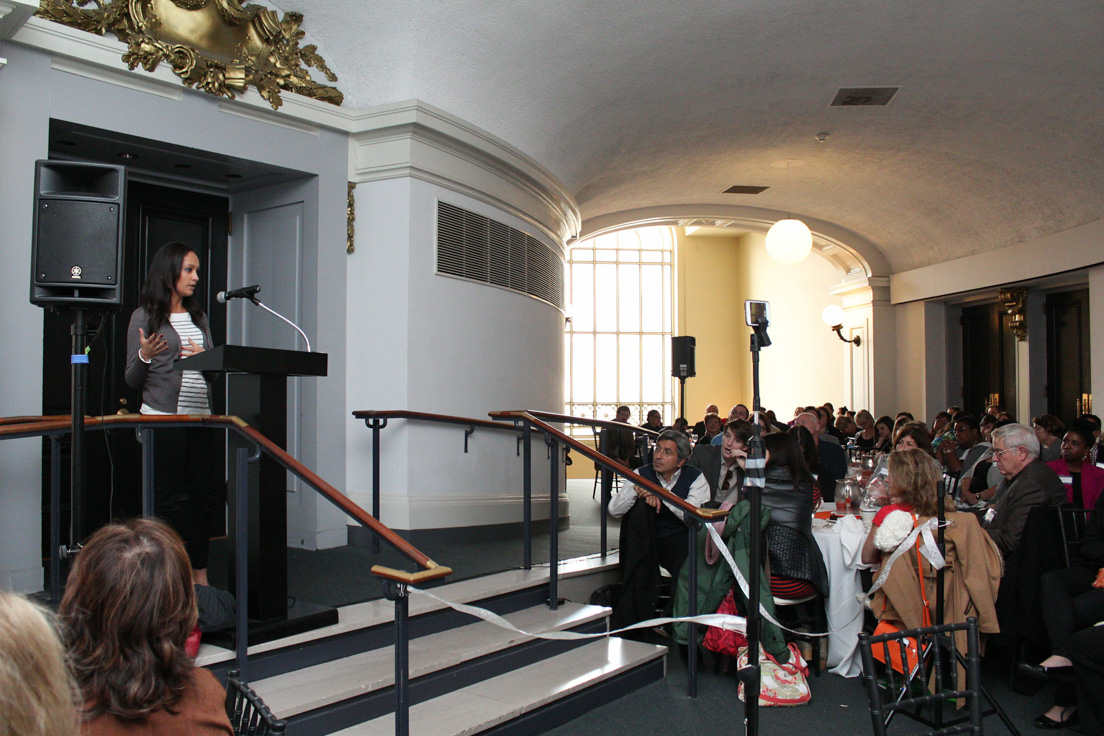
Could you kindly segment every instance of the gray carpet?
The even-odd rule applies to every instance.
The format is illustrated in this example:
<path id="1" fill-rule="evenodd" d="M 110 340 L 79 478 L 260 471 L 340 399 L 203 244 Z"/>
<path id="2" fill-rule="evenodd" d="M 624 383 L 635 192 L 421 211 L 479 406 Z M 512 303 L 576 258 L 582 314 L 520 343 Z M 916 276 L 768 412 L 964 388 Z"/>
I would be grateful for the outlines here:
<path id="1" fill-rule="evenodd" d="M 641 736 L 645 734 L 692 734 L 696 736 L 731 736 L 744 733 L 743 705 L 737 698 L 737 682 L 734 675 L 715 675 L 708 665 L 699 670 L 697 698 L 691 699 L 686 695 L 687 667 L 678 654 L 672 650 L 667 657 L 668 675 L 666 679 L 625 695 L 612 703 L 589 712 L 556 729 L 546 732 L 548 736 Z M 873 733 L 862 678 L 848 679 L 829 674 L 809 678 L 813 699 L 805 706 L 785 708 L 760 708 L 760 732 L 762 736 L 826 736 Z M 1030 721 L 1050 706 L 1054 689 L 1046 687 L 1031 697 L 1010 692 L 1006 685 L 1007 668 L 999 659 L 983 663 L 983 683 L 1024 736 L 1039 732 Z M 919 723 L 899 717 L 889 726 L 892 736 L 923 733 L 928 730 Z M 995 715 L 983 720 L 984 733 L 988 736 L 1001 736 L 1011 733 Z"/>

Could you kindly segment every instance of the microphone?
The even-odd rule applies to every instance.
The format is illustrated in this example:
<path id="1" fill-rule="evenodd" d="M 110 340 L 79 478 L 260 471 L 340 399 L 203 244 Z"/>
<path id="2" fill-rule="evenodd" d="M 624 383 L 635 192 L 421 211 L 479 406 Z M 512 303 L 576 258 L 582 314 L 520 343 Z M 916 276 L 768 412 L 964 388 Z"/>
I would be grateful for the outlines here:
<path id="1" fill-rule="evenodd" d="M 229 300 L 237 298 L 243 298 L 252 299 L 262 288 L 258 285 L 253 285 L 238 289 L 226 291 L 220 291 L 216 296 L 216 300 L 220 303 L 225 303 Z"/>

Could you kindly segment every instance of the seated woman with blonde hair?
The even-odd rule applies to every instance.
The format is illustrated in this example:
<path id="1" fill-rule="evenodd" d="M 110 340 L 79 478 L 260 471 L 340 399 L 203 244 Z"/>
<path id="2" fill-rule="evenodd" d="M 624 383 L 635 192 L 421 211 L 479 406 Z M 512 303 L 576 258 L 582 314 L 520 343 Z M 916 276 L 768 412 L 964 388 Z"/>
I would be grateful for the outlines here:
<path id="1" fill-rule="evenodd" d="M 78 727 L 77 692 L 66 666 L 64 650 L 52 626 L 50 614 L 18 594 L 0 591 L 0 736 L 76 736 Z"/>
<path id="2" fill-rule="evenodd" d="M 970 616 L 978 617 L 980 632 L 999 633 L 995 603 L 1003 567 L 1000 551 L 972 513 L 946 513 L 943 623 L 962 623 Z M 883 507 L 875 518 L 862 550 L 862 562 L 872 564 L 887 561 L 918 525 L 924 525 L 937 514 L 939 470 L 931 456 L 918 448 L 892 452 L 888 458 L 889 505 Z M 882 587 L 875 592 L 871 607 L 878 619 L 896 622 L 904 628 L 916 628 L 930 625 L 935 619 L 937 570 L 920 550 L 924 543 L 924 535 L 918 534 L 907 550 L 893 562 Z M 965 632 L 955 638 L 965 652 Z M 933 527 L 932 538 L 938 536 Z"/>
<path id="3" fill-rule="evenodd" d="M 224 709 L 225 691 L 210 671 L 196 667 L 185 652 L 185 644 L 198 616 L 190 562 L 179 535 L 162 522 L 150 519 L 136 519 L 106 526 L 96 531 L 76 558 L 59 611 L 63 637 L 84 702 L 84 735 L 140 734 L 154 736 L 173 734 L 228 735 L 233 732 Z"/>

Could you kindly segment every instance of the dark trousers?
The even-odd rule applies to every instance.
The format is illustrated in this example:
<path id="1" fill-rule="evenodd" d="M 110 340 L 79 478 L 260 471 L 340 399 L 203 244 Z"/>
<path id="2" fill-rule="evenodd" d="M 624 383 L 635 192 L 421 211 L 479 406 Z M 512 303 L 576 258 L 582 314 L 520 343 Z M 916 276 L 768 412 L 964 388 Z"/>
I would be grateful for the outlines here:
<path id="1" fill-rule="evenodd" d="M 1092 584 L 1096 576 L 1094 572 L 1082 567 L 1074 567 L 1067 569 L 1055 570 L 1044 574 L 1041 581 L 1042 615 L 1053 653 L 1070 658 L 1070 640 L 1074 633 L 1104 619 L 1104 590 L 1093 588 Z"/>
<path id="2" fill-rule="evenodd" d="M 1104 734 L 1104 627 L 1091 626 L 1075 633 L 1070 639 L 1069 646 L 1073 663 L 1079 719 L 1079 724 L 1072 729 L 1078 733 L 1095 734 Z"/>
<path id="3" fill-rule="evenodd" d="M 222 434 L 213 430 L 196 428 L 162 428 L 155 431 L 154 458 L 154 515 L 170 524 L 183 539 L 193 569 L 205 569 L 208 565 L 208 553 L 213 515 L 218 498 L 218 478 L 222 469 L 217 466 L 217 443 Z"/>

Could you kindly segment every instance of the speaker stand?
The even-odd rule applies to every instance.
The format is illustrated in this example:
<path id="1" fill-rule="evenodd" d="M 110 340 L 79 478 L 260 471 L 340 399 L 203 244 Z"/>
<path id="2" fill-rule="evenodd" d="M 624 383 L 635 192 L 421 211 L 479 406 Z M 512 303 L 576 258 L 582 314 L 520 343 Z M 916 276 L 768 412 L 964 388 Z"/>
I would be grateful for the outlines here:
<path id="1" fill-rule="evenodd" d="M 71 523 L 70 552 L 75 552 L 84 539 L 84 505 L 86 484 L 85 480 L 85 400 L 87 371 L 89 360 L 86 350 L 87 340 L 87 309 L 76 307 L 62 310 L 69 313 L 72 321 L 70 332 L 71 336 L 71 448 L 70 457 Z"/>

